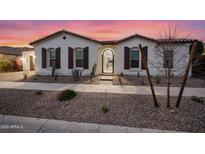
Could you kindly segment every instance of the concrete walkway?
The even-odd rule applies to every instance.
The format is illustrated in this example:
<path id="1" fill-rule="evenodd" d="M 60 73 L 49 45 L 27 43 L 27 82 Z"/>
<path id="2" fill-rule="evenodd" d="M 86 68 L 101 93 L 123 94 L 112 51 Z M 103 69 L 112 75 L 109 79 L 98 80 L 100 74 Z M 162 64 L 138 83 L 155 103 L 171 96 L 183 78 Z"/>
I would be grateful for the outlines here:
<path id="1" fill-rule="evenodd" d="M 151 95 L 150 87 L 148 86 L 130 86 L 110 85 L 101 85 L 81 84 L 71 84 L 51 83 L 42 83 L 22 82 L 0 82 L 0 88 L 6 88 L 19 89 L 38 90 L 52 90 L 57 91 L 66 89 L 70 89 L 79 92 L 89 92 L 108 93 L 128 94 L 136 94 Z M 195 95 L 199 97 L 205 97 L 205 88 L 185 88 L 183 95 L 184 96 L 191 96 Z M 156 92 L 156 95 L 166 95 L 166 87 L 154 87 Z M 177 96 L 179 91 L 179 87 L 172 87 L 170 88 L 171 96 Z"/>
<path id="2" fill-rule="evenodd" d="M 173 131 L 159 130 L 155 129 L 137 128 L 127 127 L 117 126 L 107 125 L 95 124 L 76 122 L 71 122 L 59 120 L 46 119 L 42 119 L 26 117 L 5 115 L 0 115 L 0 133 L 177 133 Z"/>

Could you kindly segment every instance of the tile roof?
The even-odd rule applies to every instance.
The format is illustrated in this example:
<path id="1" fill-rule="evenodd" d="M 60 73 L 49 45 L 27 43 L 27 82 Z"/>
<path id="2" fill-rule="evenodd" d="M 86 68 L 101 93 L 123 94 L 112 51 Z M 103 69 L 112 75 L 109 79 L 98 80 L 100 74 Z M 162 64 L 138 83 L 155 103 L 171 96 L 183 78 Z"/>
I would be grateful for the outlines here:
<path id="1" fill-rule="evenodd" d="M 44 41 L 48 39 L 56 36 L 56 35 L 64 33 L 69 34 L 85 39 L 95 42 L 102 44 L 108 44 L 108 45 L 112 44 L 116 44 L 133 38 L 141 38 L 152 41 L 158 43 L 166 43 L 170 41 L 171 40 L 161 39 L 155 39 L 145 36 L 138 34 L 131 35 L 127 37 L 117 40 L 107 41 L 101 41 L 87 37 L 76 33 L 65 30 L 61 30 L 56 32 L 39 39 L 34 41 L 28 44 L 32 45 L 36 43 L 40 43 L 38 42 Z M 194 41 L 191 39 L 186 39 L 182 38 L 180 39 L 176 39 L 172 41 L 175 43 L 189 43 Z"/>
<path id="2" fill-rule="evenodd" d="M 14 55 L 21 56 L 22 55 L 22 51 L 33 51 L 34 49 L 33 48 L 23 47 L 14 47 L 4 46 L 0 46 L 0 54 Z"/>

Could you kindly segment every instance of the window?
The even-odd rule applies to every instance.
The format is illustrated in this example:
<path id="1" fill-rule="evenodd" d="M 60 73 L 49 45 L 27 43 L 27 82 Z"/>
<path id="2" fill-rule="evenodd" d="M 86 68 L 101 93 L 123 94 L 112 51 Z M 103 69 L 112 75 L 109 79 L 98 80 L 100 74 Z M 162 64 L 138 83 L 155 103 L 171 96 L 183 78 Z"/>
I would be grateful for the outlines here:
<path id="1" fill-rule="evenodd" d="M 139 50 L 134 48 L 135 49 L 131 49 L 130 52 L 130 68 L 139 68 Z"/>
<path id="2" fill-rule="evenodd" d="M 75 48 L 76 62 L 76 67 L 83 67 L 83 49 L 81 48 L 77 48 L 76 50 Z"/>
<path id="3" fill-rule="evenodd" d="M 55 64 L 56 66 L 56 54 L 55 49 L 50 49 L 48 50 L 49 54 L 50 62 L 50 67 L 54 66 Z"/>
<path id="4" fill-rule="evenodd" d="M 173 50 L 165 50 L 164 53 L 164 68 L 169 68 L 170 65 L 170 68 L 173 68 Z"/>

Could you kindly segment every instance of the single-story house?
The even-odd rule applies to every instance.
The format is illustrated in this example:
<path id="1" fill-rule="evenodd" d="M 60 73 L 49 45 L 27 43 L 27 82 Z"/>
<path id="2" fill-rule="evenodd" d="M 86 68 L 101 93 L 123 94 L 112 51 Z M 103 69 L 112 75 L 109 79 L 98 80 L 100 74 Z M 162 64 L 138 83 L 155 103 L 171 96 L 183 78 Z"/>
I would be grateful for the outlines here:
<path id="1" fill-rule="evenodd" d="M 0 49 L 0 60 L 2 59 L 6 59 L 12 62 L 13 62 L 14 66 L 14 71 L 30 70 L 34 70 L 34 50 L 33 48 L 23 47 L 13 47 L 5 46 L 1 46 Z"/>
<path id="2" fill-rule="evenodd" d="M 159 61 L 156 53 L 160 51 L 160 46 L 167 43 L 166 40 L 158 40 L 148 37 L 137 34 L 118 40 L 114 41 L 101 41 L 97 40 L 84 36 L 71 32 L 65 30 L 61 30 L 45 37 L 39 39 L 30 43 L 34 47 L 35 63 L 35 70 L 37 74 L 42 75 L 50 75 L 51 73 L 53 60 L 56 64 L 56 72 L 60 75 L 71 75 L 71 69 L 83 69 L 83 75 L 89 75 L 92 70 L 92 68 L 96 63 L 96 74 L 115 74 L 136 75 L 138 72 L 141 75 L 147 75 L 142 62 L 141 54 L 139 50 L 139 44 L 141 44 L 143 48 L 146 55 L 147 62 L 151 75 L 156 76 L 154 75 L 160 74 L 160 70 L 163 71 L 165 66 L 157 66 L 158 61 Z M 177 47 L 172 53 L 172 60 L 175 61 L 175 58 L 180 55 L 184 55 L 182 57 L 176 66 L 173 66 L 172 73 L 177 76 L 180 76 L 185 68 L 189 55 L 189 47 L 193 40 L 187 39 L 178 39 L 173 41 Z M 164 56 L 162 63 L 166 63 L 166 55 L 162 55 Z"/>

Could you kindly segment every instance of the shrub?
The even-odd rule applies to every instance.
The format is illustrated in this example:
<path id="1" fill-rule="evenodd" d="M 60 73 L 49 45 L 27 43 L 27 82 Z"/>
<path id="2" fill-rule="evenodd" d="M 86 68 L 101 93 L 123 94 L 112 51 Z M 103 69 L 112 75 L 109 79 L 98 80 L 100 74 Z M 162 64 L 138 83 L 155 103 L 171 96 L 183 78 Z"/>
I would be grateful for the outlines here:
<path id="1" fill-rule="evenodd" d="M 199 103 L 203 103 L 203 99 L 197 96 L 193 96 L 192 95 L 191 100 L 196 102 Z"/>
<path id="2" fill-rule="evenodd" d="M 36 96 L 37 95 L 42 95 L 42 91 L 38 91 L 40 90 L 34 92 Z"/>
<path id="3" fill-rule="evenodd" d="M 122 73 L 121 71 L 120 76 L 123 76 L 123 72 Z"/>
<path id="4" fill-rule="evenodd" d="M 96 64 L 95 62 L 92 68 L 92 70 L 90 74 L 90 80 L 92 83 L 92 79 L 95 75 L 96 69 Z"/>
<path id="5" fill-rule="evenodd" d="M 23 71 L 24 80 L 26 80 L 28 77 L 29 71 L 25 71 L 27 70 Z"/>
<path id="6" fill-rule="evenodd" d="M 140 73 L 138 71 L 137 76 L 138 77 L 140 77 Z"/>
<path id="7" fill-rule="evenodd" d="M 158 75 L 156 75 L 156 84 L 160 84 L 161 82 L 161 77 Z"/>
<path id="8" fill-rule="evenodd" d="M 122 85 L 122 81 L 121 76 L 120 74 L 118 77 L 120 85 Z"/>
<path id="9" fill-rule="evenodd" d="M 141 78 L 140 81 L 141 85 L 146 85 L 143 78 Z"/>
<path id="10" fill-rule="evenodd" d="M 51 76 L 53 77 L 55 75 L 56 69 L 56 62 L 54 61 L 52 61 L 52 69 Z"/>
<path id="11" fill-rule="evenodd" d="M 103 113 L 105 113 L 109 112 L 109 108 L 105 106 L 102 106 L 101 108 Z"/>
<path id="12" fill-rule="evenodd" d="M 82 70 L 78 69 L 73 69 L 71 72 L 74 79 L 76 81 L 80 80 L 80 79 L 82 75 Z"/>
<path id="13" fill-rule="evenodd" d="M 12 71 L 13 67 L 13 63 L 9 60 L 8 59 L 0 58 L 0 71 L 5 72 Z"/>
<path id="14" fill-rule="evenodd" d="M 56 81 L 58 77 L 58 75 L 55 75 L 54 80 Z"/>
<path id="15" fill-rule="evenodd" d="M 75 91 L 69 90 L 63 90 L 65 91 L 61 91 L 58 95 L 58 100 L 61 101 L 66 101 L 74 98 L 77 94 Z"/>

